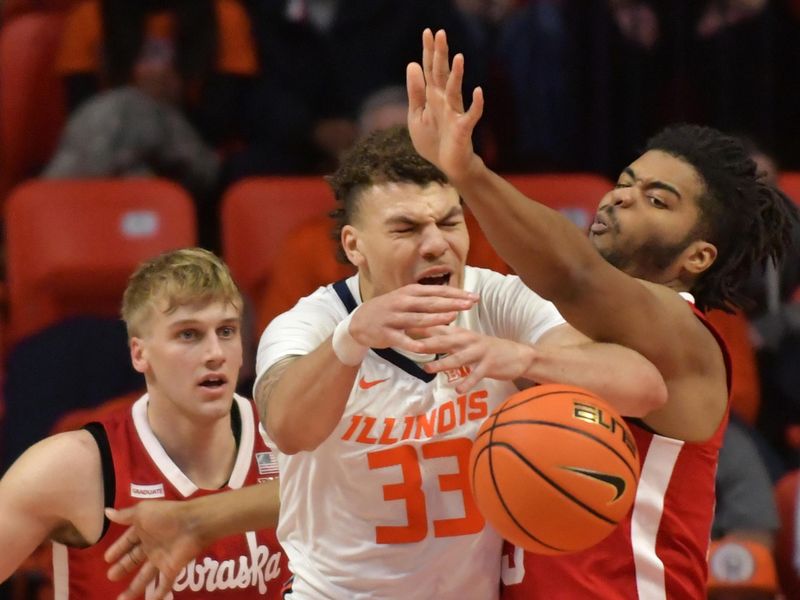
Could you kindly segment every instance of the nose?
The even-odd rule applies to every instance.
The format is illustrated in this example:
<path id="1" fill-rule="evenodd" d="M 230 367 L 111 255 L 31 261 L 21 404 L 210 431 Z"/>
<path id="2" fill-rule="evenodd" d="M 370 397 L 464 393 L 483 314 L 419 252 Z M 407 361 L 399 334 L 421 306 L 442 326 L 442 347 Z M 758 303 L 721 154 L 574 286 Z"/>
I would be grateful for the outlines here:
<path id="1" fill-rule="evenodd" d="M 631 186 L 618 187 L 613 190 L 611 194 L 611 205 L 624 208 L 629 206 L 634 202 L 636 191 L 636 187 L 631 185 Z"/>
<path id="2" fill-rule="evenodd" d="M 210 335 L 207 337 L 206 354 L 206 362 L 210 364 L 218 365 L 225 361 L 225 356 L 222 344 L 218 336 L 216 335 Z"/>
<path id="3" fill-rule="evenodd" d="M 438 258 L 447 251 L 448 243 L 442 231 L 437 225 L 431 224 L 425 228 L 422 232 L 420 247 L 420 252 L 424 258 Z"/>

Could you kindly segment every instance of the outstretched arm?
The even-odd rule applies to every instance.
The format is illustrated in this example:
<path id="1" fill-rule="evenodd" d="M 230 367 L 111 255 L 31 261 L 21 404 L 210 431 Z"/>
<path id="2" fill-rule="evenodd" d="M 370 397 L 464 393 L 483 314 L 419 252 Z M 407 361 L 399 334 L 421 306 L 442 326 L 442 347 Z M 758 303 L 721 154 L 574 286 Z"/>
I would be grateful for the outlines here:
<path id="1" fill-rule="evenodd" d="M 462 394 L 485 377 L 502 380 L 511 380 L 530 383 L 562 383 L 576 385 L 590 390 L 606 400 L 625 416 L 642 417 L 664 406 L 667 399 L 666 386 L 658 370 L 637 352 L 619 345 L 594 342 L 567 324 L 562 324 L 545 333 L 536 345 L 531 345 L 490 336 L 452 326 L 431 328 L 423 341 L 426 353 L 446 354 L 444 358 L 425 364 L 425 370 L 434 373 L 470 365 L 470 373 L 455 389 Z"/>
<path id="2" fill-rule="evenodd" d="M 275 480 L 187 501 L 144 501 L 130 508 L 118 511 L 108 509 L 107 514 L 111 520 L 131 527 L 104 553 L 106 562 L 113 563 L 108 571 L 109 580 L 118 581 L 135 573 L 126 591 L 119 596 L 119 600 L 127 600 L 139 597 L 145 590 L 149 583 L 158 577 L 158 585 L 152 600 L 165 598 L 183 567 L 202 550 L 216 540 L 225 536 L 276 526 L 279 508 L 279 481 Z"/>
<path id="3" fill-rule="evenodd" d="M 446 33 L 427 30 L 423 33 L 423 65 L 412 63 L 407 70 L 409 109 L 408 123 L 414 145 L 420 154 L 443 170 L 473 212 L 492 245 L 528 286 L 555 304 L 570 324 L 596 341 L 620 343 L 638 351 L 654 363 L 667 377 L 682 367 L 673 350 L 682 346 L 680 339 L 694 333 L 674 324 L 690 313 L 680 314 L 682 303 L 673 292 L 670 298 L 613 267 L 603 259 L 582 232 L 558 212 L 528 198 L 487 167 L 473 149 L 471 135 L 482 111 L 483 96 L 479 89 L 474 92 L 472 104 L 466 111 L 461 95 L 465 59 L 457 54 L 450 68 Z"/>
<path id="4" fill-rule="evenodd" d="M 415 148 L 425 158 L 442 169 L 472 211 L 494 248 L 528 286 L 553 303 L 570 324 L 595 341 L 621 344 L 640 353 L 657 367 L 667 385 L 669 400 L 667 406 L 650 414 L 645 422 L 660 433 L 689 440 L 704 440 L 715 431 L 726 407 L 724 366 L 717 343 L 676 293 L 665 286 L 640 281 L 611 266 L 599 254 L 583 233 L 560 214 L 526 197 L 498 175 L 492 172 L 474 152 L 470 137 L 483 109 L 483 96 L 479 89 L 472 94 L 472 104 L 466 111 L 461 95 L 464 65 L 462 56 L 455 56 L 451 71 L 445 32 L 424 31 L 422 65 L 410 64 L 406 73 L 409 102 L 408 125 Z"/>

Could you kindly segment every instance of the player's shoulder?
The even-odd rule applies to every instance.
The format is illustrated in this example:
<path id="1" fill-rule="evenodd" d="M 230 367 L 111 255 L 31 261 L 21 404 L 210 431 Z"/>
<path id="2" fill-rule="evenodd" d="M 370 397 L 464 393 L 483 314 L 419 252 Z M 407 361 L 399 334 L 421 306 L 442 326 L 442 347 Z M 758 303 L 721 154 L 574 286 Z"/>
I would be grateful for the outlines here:
<path id="1" fill-rule="evenodd" d="M 40 493 L 53 492 L 56 499 L 61 492 L 65 492 L 73 488 L 76 481 L 85 481 L 87 486 L 93 481 L 100 482 L 101 472 L 100 451 L 92 435 L 87 430 L 76 430 L 53 435 L 38 442 L 26 450 L 13 464 L 6 475 L 8 480 Z"/>
<path id="2" fill-rule="evenodd" d="M 76 469 L 95 466 L 99 455 L 99 451 L 97 443 L 93 435 L 87 430 L 82 428 L 53 435 L 39 442 L 28 450 L 36 460 L 44 460 L 51 470 L 61 464 L 69 467 L 69 471 L 74 473 Z"/>

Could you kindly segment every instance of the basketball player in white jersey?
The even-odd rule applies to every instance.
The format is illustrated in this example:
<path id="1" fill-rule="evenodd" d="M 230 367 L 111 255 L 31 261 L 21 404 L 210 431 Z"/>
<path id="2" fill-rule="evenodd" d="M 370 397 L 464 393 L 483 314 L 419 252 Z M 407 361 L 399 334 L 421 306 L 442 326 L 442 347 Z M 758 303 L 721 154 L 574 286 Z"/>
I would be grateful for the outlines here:
<path id="1" fill-rule="evenodd" d="M 124 530 L 104 518 L 104 508 L 130 506 L 145 498 L 163 498 L 183 501 L 266 481 L 251 488 L 262 508 L 245 530 L 208 545 L 189 568 L 178 574 L 170 598 L 278 598 L 287 575 L 284 557 L 272 530 L 277 512 L 277 468 L 258 431 L 258 418 L 252 402 L 233 393 L 242 362 L 241 325 L 242 298 L 225 265 L 215 255 L 200 248 L 170 252 L 144 263 L 131 278 L 124 297 L 122 315 L 128 328 L 132 366 L 144 375 L 148 392 L 131 406 L 100 418 L 82 429 L 52 436 L 31 447 L 10 467 L 0 483 L 0 582 L 9 577 L 20 563 L 43 541 L 53 540 L 55 598 L 79 600 L 110 600 L 126 588 L 123 584 L 107 581 L 103 552 Z"/>
<path id="2" fill-rule="evenodd" d="M 407 130 L 398 128 L 377 133 L 359 142 L 330 180 L 339 204 L 336 219 L 344 253 L 359 271 L 355 277 L 321 288 L 272 322 L 262 336 L 258 355 L 256 397 L 271 445 L 278 446 L 281 477 L 280 538 L 294 575 L 291 599 L 418 598 L 496 598 L 499 592 L 501 541 L 479 514 L 471 494 L 467 474 L 469 451 L 479 426 L 493 408 L 518 388 L 511 381 L 566 382 L 588 387 L 629 411 L 656 409 L 664 400 L 663 384 L 652 365 L 624 347 L 593 343 L 565 323 L 553 306 L 522 285 L 518 278 L 464 266 L 469 242 L 461 202 L 441 172 L 414 152 Z M 175 568 L 161 560 L 166 555 L 178 562 L 188 559 L 152 526 L 151 515 L 135 511 L 124 518 L 138 526 L 110 555 L 123 558 L 113 573 L 134 570 L 145 554 L 161 568 Z M 464 358 L 451 368 L 436 367 L 436 356 L 418 353 L 424 336 L 434 332 L 441 352 Z M 213 519 L 219 524 L 236 506 L 221 494 L 214 497 Z M 216 527 L 199 525 L 207 538 Z M 143 580 L 136 577 L 133 592 Z"/>
<path id="3" fill-rule="evenodd" d="M 441 169 L 469 205 L 494 248 L 533 290 L 552 300 L 570 323 L 594 339 L 622 344 L 641 353 L 660 369 L 670 394 L 667 403 L 655 410 L 623 411 L 636 439 L 643 468 L 632 512 L 609 537 L 587 551 L 561 556 L 511 555 L 504 598 L 545 599 L 602 598 L 606 599 L 693 600 L 706 597 L 706 560 L 714 503 L 714 478 L 718 452 L 728 413 L 729 360 L 722 341 L 705 320 L 700 310 L 735 307 L 743 298 L 740 289 L 755 266 L 782 255 L 798 213 L 789 199 L 763 181 L 741 142 L 710 128 L 687 125 L 670 127 L 648 140 L 647 151 L 622 171 L 615 188 L 602 197 L 589 239 L 558 213 L 524 196 L 485 165 L 472 148 L 471 135 L 484 107 L 482 92 L 477 88 L 466 111 L 461 94 L 464 58 L 458 55 L 450 66 L 445 32 L 424 31 L 422 63 L 408 66 L 409 126 L 416 150 Z M 436 352 L 439 345 L 420 343 L 421 351 Z"/>
<path id="4" fill-rule="evenodd" d="M 441 173 L 414 151 L 405 127 L 374 133 L 356 146 L 329 180 L 340 207 L 336 214 L 344 254 L 359 270 L 355 276 L 316 290 L 266 328 L 258 348 L 256 397 L 269 438 L 280 450 L 278 461 L 282 475 L 279 538 L 288 556 L 294 577 L 290 599 L 497 598 L 499 583 L 501 540 L 480 516 L 471 494 L 467 474 L 470 449 L 480 424 L 501 401 L 517 390 L 513 380 L 564 381 L 590 387 L 626 406 L 647 401 L 652 409 L 660 403 L 659 382 L 642 358 L 620 347 L 596 346 L 565 323 L 553 306 L 524 286 L 517 278 L 464 266 L 469 242 L 460 198 Z M 427 366 L 438 357 L 420 352 L 423 337 L 435 330 L 440 350 L 464 358 L 438 374 Z M 655 385 L 656 395 L 643 394 L 639 384 Z M 555 369 L 550 352 L 558 349 L 561 369 Z"/>

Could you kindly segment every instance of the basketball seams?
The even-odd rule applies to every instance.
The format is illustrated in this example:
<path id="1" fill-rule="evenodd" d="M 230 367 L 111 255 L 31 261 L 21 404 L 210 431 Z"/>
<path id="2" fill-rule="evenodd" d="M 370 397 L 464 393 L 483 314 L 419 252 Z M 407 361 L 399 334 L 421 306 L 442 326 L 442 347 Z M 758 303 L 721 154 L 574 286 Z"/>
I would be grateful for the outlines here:
<path id="1" fill-rule="evenodd" d="M 520 400 L 514 404 L 503 403 L 496 411 L 496 417 L 507 411 L 518 407 L 531 401 L 545 397 L 550 398 L 565 395 L 587 398 L 594 402 L 598 402 L 600 398 L 577 388 L 558 391 L 553 391 L 549 389 L 544 389 L 539 393 L 530 396 Z M 531 389 L 537 389 L 543 386 L 537 386 Z"/>
<path id="2" fill-rule="evenodd" d="M 524 532 L 527 536 L 539 544 L 560 553 L 567 550 L 554 546 L 543 541 L 530 532 L 523 524 L 519 522 L 508 506 L 502 494 L 496 479 L 494 471 L 492 467 L 492 455 L 491 448 L 502 445 L 500 442 L 494 444 L 490 442 L 479 451 L 475 458 L 475 462 L 479 461 L 482 454 L 488 450 L 489 472 L 496 495 L 502 506 L 506 514 L 517 527 L 520 531 Z M 473 469 L 473 489 L 475 486 L 475 474 L 478 469 Z"/>
<path id="3" fill-rule="evenodd" d="M 491 434 L 495 429 L 516 424 L 518 425 L 523 424 L 538 425 L 572 431 L 596 442 L 610 451 L 620 459 L 627 468 L 633 478 L 638 479 L 638 475 L 637 471 L 619 451 L 603 439 L 581 428 L 550 421 L 523 419 L 512 421 L 506 421 L 497 425 L 497 418 L 496 417 L 490 428 L 480 430 L 475 442 L 488 432 Z M 493 438 L 490 434 L 490 439 L 489 443 L 493 443 Z"/>
<path id="4" fill-rule="evenodd" d="M 569 385 L 547 384 L 513 394 L 493 410 L 481 426 L 474 442 L 470 460 L 470 481 L 474 495 L 486 517 L 504 537 L 534 553 L 563 554 L 581 550 L 605 538 L 629 509 L 639 481 L 639 457 L 630 451 L 632 436 L 624 420 L 613 407 L 588 390 Z M 584 483 L 574 488 L 575 482 L 562 478 L 563 454 L 545 440 L 559 441 L 567 447 L 577 466 L 588 466 L 579 457 L 595 455 L 588 462 L 595 465 L 607 464 L 596 471 L 598 480 L 604 472 L 622 500 L 610 507 Z M 526 501 L 527 495 L 545 494 L 547 504 Z M 553 524 L 563 525 L 566 539 L 554 534 Z M 614 463 L 622 463 L 628 473 L 627 477 Z M 531 530 L 551 541 L 543 542 Z M 628 476 L 633 485 L 622 485 Z M 551 543 L 567 544 L 564 549 Z M 508 425 L 511 429 L 500 431 Z"/>

